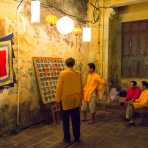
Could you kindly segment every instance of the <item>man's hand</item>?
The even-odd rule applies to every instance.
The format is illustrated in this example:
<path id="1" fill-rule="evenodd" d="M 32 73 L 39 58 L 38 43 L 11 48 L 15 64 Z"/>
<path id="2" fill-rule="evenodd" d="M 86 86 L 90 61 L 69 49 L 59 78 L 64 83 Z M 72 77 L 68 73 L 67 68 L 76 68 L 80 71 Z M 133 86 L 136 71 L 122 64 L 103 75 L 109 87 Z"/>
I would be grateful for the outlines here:
<path id="1" fill-rule="evenodd" d="M 133 104 L 134 101 L 132 99 L 131 102 L 130 100 L 128 104 Z"/>
<path id="2" fill-rule="evenodd" d="M 57 109 L 55 110 L 60 111 L 61 109 L 61 104 L 58 102 L 55 101 L 51 104 Z"/>

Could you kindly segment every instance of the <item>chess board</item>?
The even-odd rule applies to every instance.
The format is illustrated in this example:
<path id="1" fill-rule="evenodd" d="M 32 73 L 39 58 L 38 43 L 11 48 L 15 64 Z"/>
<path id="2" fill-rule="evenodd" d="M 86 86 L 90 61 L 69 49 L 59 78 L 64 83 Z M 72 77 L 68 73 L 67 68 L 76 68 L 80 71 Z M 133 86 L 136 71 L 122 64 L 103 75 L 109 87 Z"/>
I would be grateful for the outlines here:
<path id="1" fill-rule="evenodd" d="M 58 78 L 59 75 L 62 70 L 64 70 L 64 63 L 63 59 L 59 58 L 41 57 L 34 57 L 33 60 L 33 62 L 35 70 L 37 81 L 39 88 L 40 93 L 43 105 L 44 104 L 51 103 L 55 101 L 55 96 L 56 86 Z"/>

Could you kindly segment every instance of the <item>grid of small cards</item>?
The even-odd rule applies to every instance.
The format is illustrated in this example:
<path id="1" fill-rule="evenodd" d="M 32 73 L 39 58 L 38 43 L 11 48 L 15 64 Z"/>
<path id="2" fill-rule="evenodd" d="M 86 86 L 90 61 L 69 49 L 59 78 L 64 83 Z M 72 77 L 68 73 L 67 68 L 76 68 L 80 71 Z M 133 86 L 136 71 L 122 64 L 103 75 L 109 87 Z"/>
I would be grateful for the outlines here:
<path id="1" fill-rule="evenodd" d="M 45 104 L 53 102 L 55 99 L 55 95 L 57 80 L 59 75 L 62 70 L 64 70 L 64 63 L 62 59 L 58 58 L 41 57 L 36 57 L 34 58 L 33 59 L 34 65 L 37 79 L 39 87 L 42 100 L 43 103 Z"/>

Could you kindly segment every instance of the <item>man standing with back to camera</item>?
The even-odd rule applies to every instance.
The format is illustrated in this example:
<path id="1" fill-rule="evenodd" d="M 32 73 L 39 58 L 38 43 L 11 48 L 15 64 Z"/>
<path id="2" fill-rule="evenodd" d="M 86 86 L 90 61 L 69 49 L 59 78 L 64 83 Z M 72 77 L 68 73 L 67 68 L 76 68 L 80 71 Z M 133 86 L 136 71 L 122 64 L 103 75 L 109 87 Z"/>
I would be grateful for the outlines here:
<path id="1" fill-rule="evenodd" d="M 71 118 L 73 133 L 74 138 L 74 142 L 79 143 L 80 141 L 80 108 L 82 96 L 82 90 L 80 73 L 75 71 L 73 68 L 75 64 L 75 59 L 71 58 L 68 58 L 65 63 L 66 63 L 67 68 L 63 71 L 60 74 L 57 85 L 56 94 L 56 102 L 62 104 L 62 117 L 63 123 L 64 141 L 66 143 L 71 143 L 70 126 L 70 118 Z"/>

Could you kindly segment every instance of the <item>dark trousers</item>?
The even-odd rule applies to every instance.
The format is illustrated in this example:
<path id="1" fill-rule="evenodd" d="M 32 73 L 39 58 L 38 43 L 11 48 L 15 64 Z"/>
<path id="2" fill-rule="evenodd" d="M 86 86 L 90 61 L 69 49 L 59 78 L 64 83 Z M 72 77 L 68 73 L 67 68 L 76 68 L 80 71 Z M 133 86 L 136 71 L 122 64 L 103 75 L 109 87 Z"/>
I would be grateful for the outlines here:
<path id="1" fill-rule="evenodd" d="M 73 135 L 76 141 L 80 139 L 80 109 L 78 108 L 74 108 L 76 109 L 67 110 L 63 110 L 62 114 L 63 126 L 64 136 L 64 140 L 65 142 L 69 142 L 71 140 L 70 129 L 70 120 L 71 118 L 73 133 Z"/>

